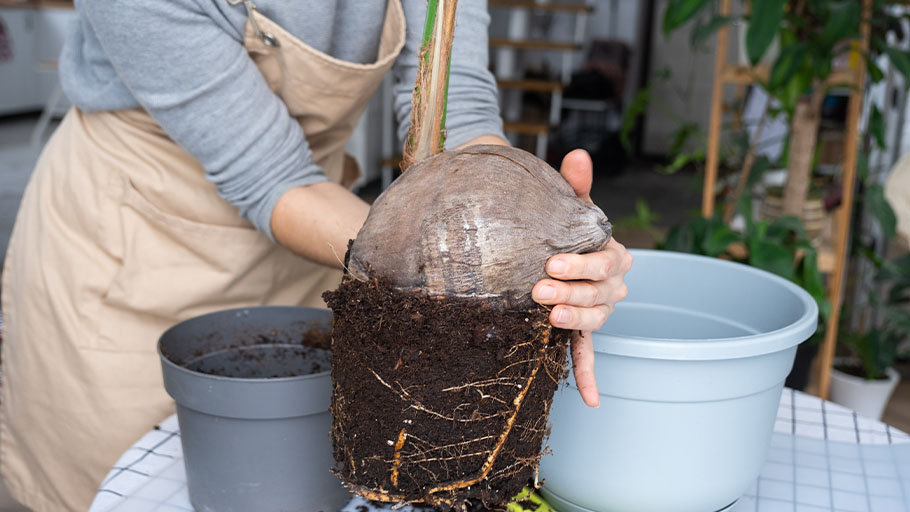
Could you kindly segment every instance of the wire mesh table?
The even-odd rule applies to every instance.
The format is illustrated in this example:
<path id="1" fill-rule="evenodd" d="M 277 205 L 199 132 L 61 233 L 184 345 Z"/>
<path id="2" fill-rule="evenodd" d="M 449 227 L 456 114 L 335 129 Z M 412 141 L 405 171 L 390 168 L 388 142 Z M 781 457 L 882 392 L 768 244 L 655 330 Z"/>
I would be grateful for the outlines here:
<path id="1" fill-rule="evenodd" d="M 791 389 L 785 389 L 781 398 L 767 461 L 757 481 L 728 512 L 910 512 L 910 435 L 878 421 L 865 418 L 846 408 Z M 194 512 L 187 491 L 177 416 L 171 416 L 157 426 L 124 453 L 104 480 L 89 512 Z M 388 506 L 375 505 L 354 497 L 342 512 L 356 512 L 388 510 Z"/>

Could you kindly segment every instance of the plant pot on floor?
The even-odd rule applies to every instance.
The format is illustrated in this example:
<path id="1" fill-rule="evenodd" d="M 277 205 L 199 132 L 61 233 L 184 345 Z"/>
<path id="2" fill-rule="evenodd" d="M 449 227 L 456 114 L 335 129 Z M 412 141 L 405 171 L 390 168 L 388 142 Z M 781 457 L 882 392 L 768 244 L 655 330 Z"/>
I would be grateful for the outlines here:
<path id="1" fill-rule="evenodd" d="M 885 372 L 888 378 L 877 380 L 868 380 L 856 374 L 861 372 L 858 365 L 849 360 L 837 359 L 831 375 L 829 399 L 834 402 L 849 408 L 866 417 L 880 419 L 892 394 L 900 381 L 900 374 L 893 368 L 887 368 Z"/>
<path id="2" fill-rule="evenodd" d="M 823 199 L 819 197 L 810 197 L 806 199 L 800 219 L 805 229 L 808 239 L 813 242 L 817 242 L 824 231 L 828 218 Z M 761 217 L 770 220 L 774 220 L 783 216 L 783 190 L 778 187 L 772 187 L 767 190 L 762 199 L 760 213 Z"/>

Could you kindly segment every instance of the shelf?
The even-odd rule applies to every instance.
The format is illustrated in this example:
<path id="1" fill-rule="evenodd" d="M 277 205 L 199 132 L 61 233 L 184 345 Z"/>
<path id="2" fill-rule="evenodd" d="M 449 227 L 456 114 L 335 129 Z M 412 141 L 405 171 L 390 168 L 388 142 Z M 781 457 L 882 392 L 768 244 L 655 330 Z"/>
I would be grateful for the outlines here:
<path id="1" fill-rule="evenodd" d="M 522 79 L 520 80 L 498 80 L 497 83 L 500 89 L 514 89 L 526 91 L 541 92 L 545 92 L 549 93 L 561 91 L 564 85 L 558 81 L 530 79 Z"/>
<path id="2" fill-rule="evenodd" d="M 490 46 L 497 47 L 512 48 L 526 50 L 553 51 L 577 51 L 581 49 L 581 45 L 569 42 L 564 42 L 541 40 L 516 40 L 501 38 L 490 38 Z"/>
<path id="3" fill-rule="evenodd" d="M 536 2 L 532 0 L 489 0 L 489 7 L 510 8 L 516 8 L 543 11 L 559 12 L 589 13 L 594 11 L 594 6 L 580 3 Z"/>
<path id="4" fill-rule="evenodd" d="M 767 81 L 771 70 L 766 66 L 761 65 L 753 67 L 733 65 L 728 65 L 723 68 L 722 75 L 722 81 L 726 83 L 740 85 L 750 85 L 758 81 Z M 828 80 L 828 84 L 833 86 L 852 83 L 855 80 L 853 70 L 847 69 L 841 69 L 833 71 Z"/>
<path id="5" fill-rule="evenodd" d="M 572 110 L 579 110 L 593 112 L 603 112 L 609 110 L 615 106 L 613 102 L 601 100 L 574 98 L 564 98 L 561 106 L 563 109 Z"/>
<path id="6" fill-rule="evenodd" d="M 18 8 L 41 9 L 74 9 L 74 5 L 72 1 L 62 0 L 0 0 L 0 8 Z"/>
<path id="7" fill-rule="evenodd" d="M 518 134 L 535 136 L 548 134 L 552 128 L 547 122 L 523 122 L 504 122 L 504 131 Z"/>

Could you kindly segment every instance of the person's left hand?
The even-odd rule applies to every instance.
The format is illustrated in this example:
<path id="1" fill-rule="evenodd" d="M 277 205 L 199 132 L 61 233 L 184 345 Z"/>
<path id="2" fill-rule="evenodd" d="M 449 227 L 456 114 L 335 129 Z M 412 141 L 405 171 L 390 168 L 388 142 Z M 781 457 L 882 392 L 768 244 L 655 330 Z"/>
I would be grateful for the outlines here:
<path id="1" fill-rule="evenodd" d="M 542 279 L 532 288 L 532 298 L 540 304 L 553 306 L 549 319 L 552 326 L 573 330 L 571 345 L 574 375 L 581 397 L 588 406 L 597 407 L 600 401 L 593 369 L 594 365 L 594 356 L 591 332 L 600 328 L 612 312 L 616 303 L 624 299 L 628 292 L 623 278 L 632 265 L 632 256 L 621 243 L 612 238 L 602 251 L 584 254 L 560 254 L 552 256 L 547 262 L 546 271 L 553 279 Z M 560 173 L 572 187 L 579 198 L 589 201 L 593 175 L 593 163 L 587 152 L 579 149 L 568 153 L 562 162 Z"/>

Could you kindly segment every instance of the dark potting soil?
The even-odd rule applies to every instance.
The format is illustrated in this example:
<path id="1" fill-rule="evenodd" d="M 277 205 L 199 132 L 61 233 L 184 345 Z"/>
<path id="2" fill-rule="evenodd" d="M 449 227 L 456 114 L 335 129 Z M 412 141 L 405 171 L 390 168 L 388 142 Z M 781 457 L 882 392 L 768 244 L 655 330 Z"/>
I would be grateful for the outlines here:
<path id="1" fill-rule="evenodd" d="M 358 494 L 386 502 L 422 500 L 441 509 L 480 509 L 508 502 L 533 478 L 548 430 L 548 415 L 553 394 L 566 373 L 566 353 L 569 331 L 552 328 L 548 322 L 549 309 L 535 304 L 524 310 L 509 309 L 502 303 L 487 299 L 442 297 L 398 290 L 377 282 L 364 282 L 347 278 L 336 291 L 323 295 L 333 312 L 333 422 L 331 434 L 340 478 Z"/>
<path id="2" fill-rule="evenodd" d="M 237 345 L 206 353 L 199 353 L 183 364 L 185 368 L 205 374 L 236 378 L 277 378 L 302 376 L 331 370 L 332 359 L 330 348 L 331 334 L 323 329 L 313 329 L 304 333 L 299 343 L 278 342 L 266 336 L 258 335 L 255 344 Z"/>

